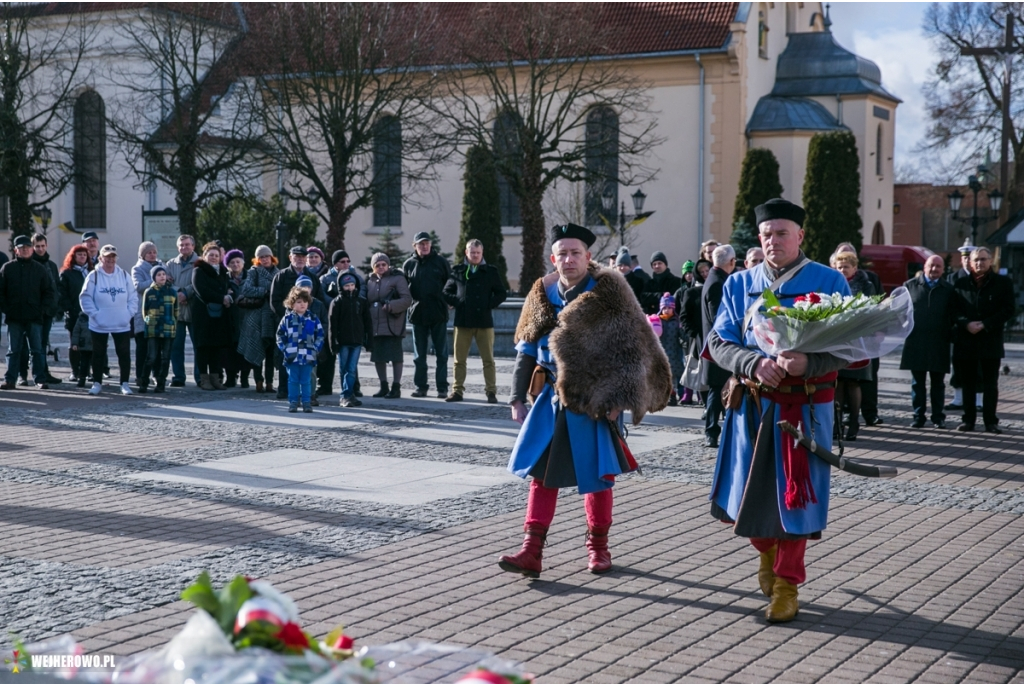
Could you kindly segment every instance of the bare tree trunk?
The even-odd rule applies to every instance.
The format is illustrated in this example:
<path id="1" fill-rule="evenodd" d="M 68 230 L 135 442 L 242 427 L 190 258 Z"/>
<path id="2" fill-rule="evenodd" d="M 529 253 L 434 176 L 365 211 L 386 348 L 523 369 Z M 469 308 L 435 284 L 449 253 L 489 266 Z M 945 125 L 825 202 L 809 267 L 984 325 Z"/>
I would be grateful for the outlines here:
<path id="1" fill-rule="evenodd" d="M 546 272 L 544 261 L 545 257 L 545 240 L 546 234 L 543 211 L 541 203 L 544 195 L 544 189 L 541 184 L 541 164 L 539 158 L 526 152 L 522 181 L 524 194 L 520 199 L 521 220 L 523 224 L 522 243 L 523 264 L 521 268 L 519 290 L 525 296 L 531 289 L 535 281 L 543 277 Z"/>
<path id="2" fill-rule="evenodd" d="M 346 196 L 344 185 L 336 181 L 332 197 L 327 199 L 329 219 L 325 241 L 328 253 L 341 249 L 345 249 L 345 238 L 349 213 L 345 208 Z"/>

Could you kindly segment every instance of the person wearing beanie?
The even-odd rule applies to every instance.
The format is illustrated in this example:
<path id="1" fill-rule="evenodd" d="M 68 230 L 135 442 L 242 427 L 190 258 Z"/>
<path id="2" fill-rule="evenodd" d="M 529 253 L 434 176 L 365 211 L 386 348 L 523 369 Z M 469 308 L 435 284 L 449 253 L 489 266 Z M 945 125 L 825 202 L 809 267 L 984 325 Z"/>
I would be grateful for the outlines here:
<path id="1" fill-rule="evenodd" d="M 32 243 L 28 236 L 18 236 L 14 239 L 15 259 L 4 264 L 0 269 L 0 309 L 8 326 L 8 364 L 2 389 L 16 389 L 17 377 L 23 356 L 31 355 L 33 378 L 40 389 L 48 389 L 48 373 L 42 339 L 43 319 L 55 312 L 58 300 L 56 287 L 47 268 L 33 258 L 34 252 Z"/>
<path id="2" fill-rule="evenodd" d="M 312 299 L 321 300 L 321 290 L 319 278 L 307 268 L 308 249 L 303 246 L 294 246 L 289 251 L 289 266 L 280 270 L 275 274 L 270 291 L 270 302 L 274 315 L 279 323 L 287 313 L 284 301 L 300 276 L 305 275 L 312 280 L 311 293 Z M 282 400 L 287 399 L 288 393 L 287 371 L 284 365 L 282 353 L 275 345 L 274 357 L 279 377 L 279 383 L 277 389 L 277 399 Z"/>
<path id="3" fill-rule="evenodd" d="M 146 354 L 144 363 L 137 375 L 139 393 L 147 393 L 151 375 L 155 381 L 154 393 L 164 393 L 169 368 L 171 347 L 175 334 L 178 312 L 178 302 L 176 290 L 168 281 L 166 266 L 157 264 L 152 267 L 150 274 L 151 284 L 144 292 L 142 298 L 144 349 Z"/>
<path id="4" fill-rule="evenodd" d="M 345 272 L 338 277 L 337 282 L 339 293 L 330 303 L 329 314 L 328 339 L 331 353 L 337 358 L 337 366 L 341 379 L 340 399 L 339 407 L 357 407 L 363 405 L 355 394 L 356 371 L 362 348 L 368 344 L 372 324 L 367 300 L 358 296 L 358 281 L 355 275 Z"/>
<path id="5" fill-rule="evenodd" d="M 734 248 L 730 245 L 724 244 L 715 248 L 712 253 L 713 265 L 701 289 L 701 298 L 702 342 L 706 340 L 714 326 L 722 299 L 722 294 L 725 282 L 736 269 L 737 259 Z M 707 362 L 708 399 L 705 414 L 705 447 L 717 447 L 721 431 L 719 420 L 724 413 L 724 409 L 721 394 L 723 388 L 732 374 L 713 362 Z"/>
<path id="6" fill-rule="evenodd" d="M 238 350 L 252 368 L 257 393 L 274 392 L 274 364 L 276 345 L 277 319 L 270 304 L 269 293 L 278 272 L 277 261 L 271 249 L 264 244 L 256 248 L 252 266 L 249 270 L 240 292 L 241 298 L 237 304 L 244 311 L 243 322 L 239 335 Z"/>
<path id="7" fill-rule="evenodd" d="M 646 314 L 656 314 L 660 309 L 660 300 L 663 293 L 675 293 L 681 286 L 682 280 L 671 272 L 665 253 L 656 250 L 652 256 L 651 261 L 652 275 L 650 280 L 645 286 L 641 299 L 642 305 Z"/>
<path id="8" fill-rule="evenodd" d="M 641 301 L 646 284 L 646 281 L 641 274 L 634 271 L 632 257 L 627 248 L 623 245 L 617 254 L 615 261 L 615 268 L 622 274 L 638 302 L 642 302 Z"/>
<path id="9" fill-rule="evenodd" d="M 252 366 L 239 350 L 239 342 L 248 311 L 239 304 L 243 299 L 242 293 L 247 277 L 245 268 L 246 264 L 243 252 L 237 248 L 226 251 L 222 262 L 228 273 L 228 287 L 232 305 L 227 312 L 232 323 L 232 345 L 225 355 L 225 377 L 224 384 L 226 388 L 240 387 L 244 389 L 249 388 L 249 376 Z"/>
<path id="10" fill-rule="evenodd" d="M 406 313 L 413 301 L 408 281 L 402 272 L 391 267 L 389 258 L 383 253 L 376 253 L 371 257 L 372 272 L 367 280 L 367 301 L 371 317 L 370 336 L 371 359 L 375 367 L 382 388 L 373 397 L 394 399 L 402 397 L 400 387 L 403 368 L 403 357 L 402 340 L 406 332 Z M 393 366 L 393 379 L 389 388 L 387 377 L 387 363 Z"/>
<path id="11" fill-rule="evenodd" d="M 131 270 L 130 275 L 138 297 L 138 308 L 133 320 L 133 325 L 135 344 L 135 378 L 137 384 L 141 382 L 143 367 L 145 366 L 148 354 L 143 308 L 144 293 L 153 283 L 151 274 L 154 266 L 164 264 L 159 260 L 156 244 L 147 240 L 139 244 L 138 255 L 138 260 Z"/>
<path id="12" fill-rule="evenodd" d="M 660 299 L 658 312 L 649 316 L 660 321 L 661 333 L 659 337 L 662 348 L 668 358 L 671 371 L 670 383 L 672 387 L 672 392 L 669 402 L 669 406 L 678 406 L 678 397 L 676 386 L 684 371 L 682 336 L 679 317 L 676 309 L 674 296 L 669 292 L 664 292 Z"/>
<path id="13" fill-rule="evenodd" d="M 318 278 L 330 268 L 326 263 L 325 256 L 322 250 L 314 245 L 307 248 L 307 269 Z"/>
<path id="14" fill-rule="evenodd" d="M 691 260 L 687 260 L 683 265 L 681 269 L 681 287 L 685 289 L 692 286 L 694 283 L 694 274 L 695 262 Z"/>
<path id="15" fill-rule="evenodd" d="M 132 283 L 131 276 L 117 265 L 117 249 L 112 245 L 104 245 L 100 251 L 100 265 L 89 273 L 79 297 L 81 309 L 89 317 L 89 328 L 92 334 L 93 385 L 89 393 L 95 396 L 102 391 L 102 383 L 109 339 L 112 335 L 119 368 L 121 393 L 125 395 L 134 394 L 129 386 L 131 367 L 131 329 L 133 317 L 138 310 L 138 294 Z"/>
<path id="16" fill-rule="evenodd" d="M 444 399 L 448 397 L 448 336 L 447 329 L 449 310 L 443 295 L 443 290 L 451 274 L 450 264 L 432 246 L 430 235 L 421 231 L 414 238 L 414 253 L 403 265 L 413 299 L 409 317 L 413 330 L 414 383 L 416 387 L 412 397 L 426 397 L 429 390 L 428 367 L 427 356 L 430 345 L 434 348 L 436 366 L 434 377 L 438 397 Z"/>
<path id="17" fill-rule="evenodd" d="M 343 275 L 355 279 L 357 296 L 366 301 L 366 282 L 364 277 L 352 264 L 348 252 L 344 250 L 337 250 L 332 253 L 330 268 L 321 271 L 320 281 L 321 287 L 321 299 L 328 311 L 332 301 L 340 294 L 339 281 Z M 329 396 L 333 394 L 333 383 L 337 358 L 334 354 L 324 354 L 317 368 L 317 379 L 318 383 L 317 396 Z M 353 397 L 357 398 L 362 396 L 359 386 L 358 375 L 356 372 L 354 384 Z"/>

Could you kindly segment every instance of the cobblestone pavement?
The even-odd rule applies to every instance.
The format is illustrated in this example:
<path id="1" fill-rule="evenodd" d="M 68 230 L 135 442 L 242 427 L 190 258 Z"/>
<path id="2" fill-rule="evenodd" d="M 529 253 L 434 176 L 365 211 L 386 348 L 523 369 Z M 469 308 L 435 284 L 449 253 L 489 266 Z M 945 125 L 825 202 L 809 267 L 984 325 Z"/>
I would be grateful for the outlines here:
<path id="1" fill-rule="evenodd" d="M 161 396 L 89 396 L 76 388 L 0 392 L 0 613 L 8 631 L 30 640 L 70 633 L 90 652 L 128 654 L 163 644 L 177 632 L 190 613 L 177 594 L 204 568 L 221 582 L 238 573 L 269 578 L 297 600 L 310 631 L 321 635 L 340 622 L 363 645 L 415 637 L 477 647 L 520 661 L 543 682 L 789 681 L 794 682 L 1024 682 L 1024 447 L 1024 348 L 1017 346 L 1007 360 L 1011 374 L 1001 377 L 1001 436 L 910 428 L 909 380 L 894 354 L 882 362 L 880 397 L 884 425 L 865 429 L 845 454 L 871 463 L 897 465 L 901 475 L 887 482 L 834 474 L 832 512 L 823 540 L 808 545 L 808 582 L 800 589 L 801 615 L 790 625 L 765 624 L 753 549 L 708 515 L 707 496 L 715 455 L 693 439 L 701 429 L 698 408 L 673 408 L 646 420 L 642 430 L 666 444 L 641 454 L 644 476 L 628 476 L 615 488 L 616 506 L 611 541 L 615 570 L 604 577 L 587 574 L 582 503 L 576 493 L 563 493 L 545 552 L 543 579 L 531 582 L 498 571 L 494 557 L 518 548 L 527 485 L 517 480 L 411 506 L 273 491 L 240 478 L 222 480 L 215 462 L 287 448 L 503 468 L 509 451 L 479 426 L 501 426 L 509 410 L 484 404 L 480 362 L 471 359 L 466 402 L 455 406 L 436 399 L 387 401 L 365 398 L 365 410 L 347 422 L 333 395 L 314 416 L 277 417 L 284 407 L 246 389 L 207 394 L 191 387 Z M 212 400 L 252 400 L 267 411 L 228 419 L 207 408 Z M 145 475 L 187 466 L 212 474 L 213 483 L 144 480 Z M 479 432 L 480 440 L 445 440 L 444 431 L 463 427 Z M 507 387 L 512 362 L 498 360 L 499 384 Z M 372 366 L 362 365 L 361 376 L 371 392 Z M 174 415 L 191 403 L 200 419 Z"/>

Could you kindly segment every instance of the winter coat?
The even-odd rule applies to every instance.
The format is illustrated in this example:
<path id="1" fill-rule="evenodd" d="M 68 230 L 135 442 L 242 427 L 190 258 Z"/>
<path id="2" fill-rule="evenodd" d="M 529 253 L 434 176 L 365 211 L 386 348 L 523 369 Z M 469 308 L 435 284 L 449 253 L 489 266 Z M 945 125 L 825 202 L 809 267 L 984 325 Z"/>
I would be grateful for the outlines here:
<path id="1" fill-rule="evenodd" d="M 92 335 L 89 329 L 89 319 L 88 315 L 80 311 L 77 319 L 72 329 L 70 337 L 70 344 L 76 347 L 79 352 L 92 352 Z"/>
<path id="2" fill-rule="evenodd" d="M 134 316 L 138 308 L 138 296 L 128 273 L 115 265 L 114 272 L 109 275 L 101 266 L 93 270 L 86 279 L 85 284 L 79 298 L 82 311 L 88 315 L 90 330 L 99 333 L 121 333 L 130 331 Z"/>
<path id="3" fill-rule="evenodd" d="M 244 270 L 236 281 L 229 273 L 228 280 L 228 284 L 229 294 L 232 299 L 232 306 L 228 309 L 228 314 L 231 320 L 232 326 L 232 344 L 234 350 L 239 341 L 241 331 L 245 321 L 248 310 L 239 307 L 235 304 L 242 298 L 242 290 L 245 284 L 246 278 Z"/>
<path id="4" fill-rule="evenodd" d="M 679 314 L 681 326 L 684 333 L 691 341 L 695 341 L 698 346 L 698 352 L 703 346 L 704 336 L 703 329 L 702 306 L 703 282 L 685 290 L 682 294 L 681 301 L 677 301 L 677 310 Z"/>
<path id="5" fill-rule="evenodd" d="M 175 338 L 178 310 L 177 290 L 166 283 L 161 287 L 153 285 L 144 291 L 142 308 L 144 328 L 136 330 L 144 332 L 146 338 Z"/>
<path id="6" fill-rule="evenodd" d="M 382 278 L 372 273 L 367 280 L 367 299 L 370 309 L 372 335 L 383 337 L 405 337 L 405 313 L 413 301 L 408 282 L 401 271 L 391 268 Z"/>
<path id="7" fill-rule="evenodd" d="M 293 267 L 289 266 L 278 271 L 275 275 L 271 284 L 270 293 L 270 302 L 274 313 L 279 321 L 287 312 L 284 301 L 295 284 L 300 274 Z M 304 267 L 301 273 L 311 279 L 312 283 L 311 294 L 314 299 L 320 299 L 320 280 L 308 269 Z"/>
<path id="8" fill-rule="evenodd" d="M 73 328 L 77 324 L 81 310 L 79 302 L 79 296 L 83 288 L 88 270 L 84 272 L 73 266 L 60 273 L 58 285 L 58 304 L 59 310 L 65 312 L 65 326 Z"/>
<path id="9" fill-rule="evenodd" d="M 5 321 L 20 323 L 42 323 L 45 317 L 54 315 L 57 308 L 57 293 L 50 275 L 44 266 L 30 257 L 26 259 L 17 258 L 0 267 L 0 310 L 5 316 Z"/>
<path id="10" fill-rule="evenodd" d="M 316 316 L 310 314 L 300 315 L 292 311 L 287 311 L 280 324 L 277 333 L 277 346 L 282 352 L 285 364 L 312 365 L 316 364 L 318 354 L 324 344 L 325 334 L 322 324 Z"/>
<path id="11" fill-rule="evenodd" d="M 1005 355 L 1003 340 L 1004 326 L 1015 316 L 1016 308 L 1012 282 L 1010 278 L 990 271 L 979 285 L 974 282 L 973 275 L 958 279 L 954 286 L 954 305 L 955 326 L 953 342 L 953 360 L 1002 359 Z M 974 335 L 967 331 L 967 325 L 974 321 L 981 321 L 985 328 Z"/>
<path id="12" fill-rule="evenodd" d="M 660 312 L 660 300 L 665 293 L 675 293 L 681 286 L 682 280 L 667 269 L 659 274 L 655 273 L 645 285 L 641 298 L 641 304 L 646 314 L 654 314 Z"/>
<path id="13" fill-rule="evenodd" d="M 455 308 L 454 326 L 462 328 L 494 328 L 492 311 L 505 301 L 507 293 L 503 285 L 497 268 L 482 262 L 473 273 L 468 264 L 457 265 L 453 270 L 443 290 L 443 296 L 446 304 Z"/>
<path id="14" fill-rule="evenodd" d="M 193 274 L 195 265 L 200 257 L 194 252 L 187 261 L 180 254 L 166 263 L 167 273 L 171 283 L 176 289 L 186 296 L 185 302 L 179 304 L 179 321 L 192 322 Z"/>
<path id="15" fill-rule="evenodd" d="M 33 252 L 32 259 L 44 266 L 49 274 L 54 291 L 58 293 L 58 297 L 51 311 L 45 312 L 45 315 L 50 318 L 54 318 L 63 311 L 59 307 L 59 270 L 57 264 L 51 260 L 49 254 L 45 252 L 41 257 Z"/>
<path id="16" fill-rule="evenodd" d="M 193 299 L 192 308 L 193 342 L 196 347 L 229 347 L 232 342 L 232 324 L 228 306 L 224 306 L 224 297 L 229 294 L 227 269 L 222 266 L 218 270 L 201 259 L 196 261 L 192 274 Z M 215 305 L 214 309 L 219 308 L 220 317 L 210 316 L 211 305 Z"/>
<path id="17" fill-rule="evenodd" d="M 858 270 L 848 282 L 851 292 L 855 296 L 861 294 L 868 296 L 872 296 L 882 294 L 881 288 L 876 288 L 868 273 L 863 270 Z"/>
<path id="18" fill-rule="evenodd" d="M 950 345 L 953 327 L 952 299 L 954 295 L 953 285 L 940 277 L 935 286 L 929 288 L 922 273 L 902 284 L 907 288 L 914 306 L 913 329 L 904 343 L 900 366 L 901 370 L 922 371 L 947 374 L 950 369 Z"/>
<path id="19" fill-rule="evenodd" d="M 632 271 L 624 275 L 626 281 L 637 300 L 641 305 L 644 295 L 644 290 L 649 279 L 644 279 L 638 272 Z"/>
<path id="20" fill-rule="evenodd" d="M 415 255 L 405 262 L 403 269 L 409 282 L 409 289 L 414 301 L 410 309 L 409 319 L 412 324 L 431 326 L 448 321 L 448 309 L 442 292 L 451 274 L 451 269 L 448 261 L 437 253 L 435 248 L 425 257 Z"/>
<path id="21" fill-rule="evenodd" d="M 702 287 L 694 290 L 700 293 L 701 313 L 702 324 L 700 341 L 701 349 L 703 348 L 703 343 L 714 327 L 719 308 L 721 304 L 725 281 L 731 276 L 719 267 L 713 267 L 709 273 Z M 709 362 L 708 371 L 708 385 L 714 388 L 721 388 L 728 382 L 731 372 L 719 366 L 713 362 Z M 701 350 L 697 349 L 698 355 Z"/>
<path id="22" fill-rule="evenodd" d="M 272 266 L 268 269 L 257 265 L 249 269 L 241 293 L 242 298 L 262 299 L 263 303 L 261 307 L 253 309 L 240 309 L 243 313 L 243 323 L 240 330 L 237 349 L 250 364 L 257 365 L 262 364 L 265 358 L 265 350 L 264 339 L 274 339 L 279 321 L 275 316 L 269 301 L 269 294 L 273 279 L 278 270 L 276 266 Z"/>
<path id="23" fill-rule="evenodd" d="M 337 354 L 343 346 L 363 346 L 368 344 L 368 334 L 371 328 L 370 307 L 366 300 L 359 297 L 356 291 L 350 294 L 344 292 L 332 300 L 329 311 L 329 334 L 330 346 L 332 353 Z"/>
<path id="24" fill-rule="evenodd" d="M 662 348 L 668 358 L 672 374 L 673 386 L 679 382 L 684 370 L 681 326 L 678 314 L 666 319 L 660 319 L 662 330 L 660 337 Z"/>
<path id="25" fill-rule="evenodd" d="M 332 267 L 331 269 L 321 276 L 320 280 L 323 297 L 323 301 L 329 305 L 332 300 L 337 297 L 340 291 L 338 283 L 338 279 L 342 274 Z M 345 273 L 351 274 L 356 280 L 358 297 L 366 300 L 366 279 L 356 268 L 350 267 Z"/>
<path id="26" fill-rule="evenodd" d="M 136 334 L 144 331 L 146 327 L 144 320 L 143 304 L 144 294 L 147 289 L 154 284 L 150 273 L 152 268 L 158 264 L 163 264 L 159 261 L 152 263 L 147 262 L 143 259 L 139 259 L 132 269 L 131 274 L 133 283 L 139 298 L 139 309 L 134 318 L 134 330 Z"/>

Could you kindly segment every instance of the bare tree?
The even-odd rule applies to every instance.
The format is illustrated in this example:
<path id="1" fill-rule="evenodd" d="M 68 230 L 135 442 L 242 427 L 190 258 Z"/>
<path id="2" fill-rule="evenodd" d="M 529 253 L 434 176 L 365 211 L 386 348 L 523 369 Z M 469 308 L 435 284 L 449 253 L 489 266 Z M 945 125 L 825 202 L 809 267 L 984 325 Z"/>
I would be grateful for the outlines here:
<path id="1" fill-rule="evenodd" d="M 989 149 L 999 149 L 1002 121 L 1002 82 L 1007 62 L 999 56 L 962 56 L 960 50 L 1001 45 L 1005 42 L 1007 12 L 1012 13 L 1019 27 L 1024 7 L 1021 3 L 961 3 L 933 3 L 925 15 L 924 30 L 939 53 L 940 58 L 932 78 L 925 85 L 926 106 L 932 120 L 922 150 L 945 153 L 932 158 L 931 176 L 939 176 L 941 181 L 961 182 L 964 173 L 980 163 Z M 1011 212 L 1021 205 L 1021 185 L 1024 180 L 1024 139 L 1021 135 L 1024 117 L 1024 57 L 1020 53 L 1010 56 L 1012 80 L 1011 84 L 1009 144 L 1013 160 L 1008 187 Z"/>
<path id="2" fill-rule="evenodd" d="M 266 43 L 273 46 L 268 73 L 261 82 L 264 122 L 272 147 L 271 156 L 290 177 L 283 191 L 291 197 L 307 197 L 327 226 L 326 244 L 329 249 L 344 248 L 348 222 L 356 210 L 376 206 L 381 215 L 374 224 L 393 227 L 400 223 L 401 207 L 421 204 L 420 196 L 438 179 L 438 167 L 452 151 L 437 134 L 440 120 L 426 105 L 432 93 L 435 76 L 420 66 L 430 63 L 433 43 L 423 38 L 436 29 L 436 9 L 428 4 L 357 3 L 279 3 L 272 8 L 272 18 L 263 23 L 271 29 Z M 311 182 L 313 193 L 301 186 Z"/>
<path id="3" fill-rule="evenodd" d="M 111 81 L 127 94 L 118 100 L 108 122 L 139 186 L 147 188 L 160 181 L 174 191 L 182 233 L 194 234 L 198 208 L 215 195 L 229 195 L 236 185 L 250 183 L 262 148 L 258 121 L 250 109 L 251 100 L 238 92 L 245 84 L 237 47 L 244 36 L 244 22 L 239 21 L 238 9 L 231 3 L 152 5 L 139 10 L 118 25 L 116 45 L 120 48 L 111 71 Z"/>
<path id="4" fill-rule="evenodd" d="M 82 15 L 71 14 L 63 17 L 46 13 L 47 7 L 5 3 L 0 6 L 0 202 L 5 197 L 9 201 L 11 237 L 31 231 L 34 210 L 58 197 L 74 180 L 72 128 L 74 97 L 86 78 L 83 57 L 91 45 L 94 32 Z"/>
<path id="5" fill-rule="evenodd" d="M 653 178 L 657 171 L 647 165 L 649 151 L 661 141 L 654 134 L 655 123 L 647 84 L 614 60 L 602 59 L 614 53 L 609 47 L 610 35 L 603 20 L 604 5 L 563 3 L 486 3 L 472 6 L 471 32 L 458 44 L 459 55 L 448 61 L 467 66 L 448 70 L 445 97 L 436 101 L 455 130 L 459 144 L 492 143 L 496 151 L 496 166 L 518 200 L 521 214 L 523 263 L 518 287 L 525 293 L 545 272 L 545 227 L 542 203 L 546 191 L 558 179 L 587 182 L 599 190 L 609 183 L 634 184 Z M 615 113 L 617 131 L 602 130 L 587 136 L 588 115 L 598 107 Z M 617 159 L 617 165 L 592 163 Z M 495 135 L 495 121 L 502 122 Z"/>

